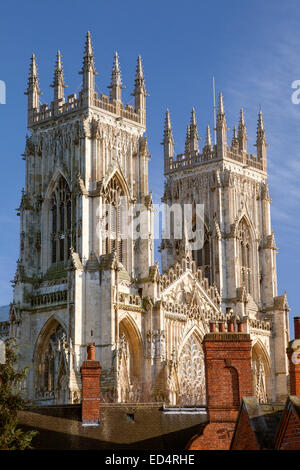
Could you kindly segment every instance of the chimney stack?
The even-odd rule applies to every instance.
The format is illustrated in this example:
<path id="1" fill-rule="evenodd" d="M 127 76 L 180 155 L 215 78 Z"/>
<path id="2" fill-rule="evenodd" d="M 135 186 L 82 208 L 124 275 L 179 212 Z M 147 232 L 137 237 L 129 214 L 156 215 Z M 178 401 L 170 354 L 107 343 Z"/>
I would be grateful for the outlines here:
<path id="1" fill-rule="evenodd" d="M 203 433 L 194 437 L 189 443 L 187 449 L 192 450 L 228 450 L 230 446 L 231 440 L 233 434 L 241 400 L 243 396 L 253 396 L 251 361 L 251 342 L 250 335 L 242 332 L 224 332 L 218 333 L 212 332 L 205 335 L 203 342 L 204 355 L 205 361 L 206 383 L 207 409 L 209 422 L 204 429 Z"/>
<path id="2" fill-rule="evenodd" d="M 287 353 L 289 361 L 290 388 L 290 395 L 300 395 L 300 317 L 294 317 L 294 321 L 295 339 L 292 341 L 290 341 L 287 349 Z"/>
<path id="3" fill-rule="evenodd" d="M 81 369 L 82 391 L 82 425 L 99 425 L 100 401 L 100 377 L 101 371 L 100 362 L 95 360 L 95 344 L 90 342 L 87 346 L 88 359 L 83 362 Z"/>

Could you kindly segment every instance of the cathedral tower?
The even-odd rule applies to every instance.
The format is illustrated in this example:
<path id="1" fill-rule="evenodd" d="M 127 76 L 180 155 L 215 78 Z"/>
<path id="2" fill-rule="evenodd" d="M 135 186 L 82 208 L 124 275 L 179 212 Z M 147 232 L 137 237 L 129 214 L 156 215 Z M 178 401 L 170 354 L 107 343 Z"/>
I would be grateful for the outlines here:
<path id="1" fill-rule="evenodd" d="M 258 116 L 256 147 L 257 156 L 247 152 L 247 136 L 244 113 L 241 109 L 238 131 L 234 127 L 231 145 L 228 144 L 226 118 L 223 97 L 220 92 L 216 126 L 216 144 L 212 146 L 209 127 L 207 127 L 205 144 L 201 152 L 198 148 L 198 134 L 194 109 L 188 130 L 184 153 L 174 157 L 167 146 L 166 131 L 164 143 L 165 181 L 164 202 L 170 207 L 177 204 L 198 204 L 204 206 L 204 216 L 201 222 L 204 233 L 202 247 L 196 250 L 190 249 L 189 239 L 177 240 L 163 240 L 161 246 L 163 271 L 184 256 L 190 257 L 203 272 L 210 284 L 214 284 L 220 292 L 223 312 L 232 310 L 246 321 L 248 331 L 254 331 L 261 321 L 272 320 L 274 336 L 269 333 L 261 337 L 270 354 L 269 368 L 275 372 L 269 386 L 275 385 L 277 398 L 285 394 L 286 388 L 287 365 L 284 353 L 288 339 L 288 308 L 285 296 L 278 297 L 276 271 L 276 246 L 270 218 L 270 199 L 267 180 L 266 140 L 262 112 Z M 172 135 L 172 128 L 168 124 L 168 135 Z M 170 123 L 170 115 L 167 111 L 168 123 Z"/>
<path id="2" fill-rule="evenodd" d="M 74 94 L 64 97 L 65 86 L 61 52 L 57 53 L 53 83 L 53 101 L 49 104 L 39 104 L 40 94 L 36 58 L 32 56 L 27 90 L 28 102 L 28 130 L 24 159 L 26 163 L 26 181 L 19 210 L 21 221 L 20 257 L 14 284 L 14 301 L 11 308 L 12 329 L 22 345 L 21 365 L 31 365 L 27 385 L 29 397 L 44 403 L 76 401 L 80 393 L 80 366 L 84 356 L 87 342 L 95 342 L 97 355 L 101 362 L 103 387 L 113 388 L 117 374 L 117 349 L 120 336 L 118 314 L 115 304 L 119 295 L 119 282 L 127 294 L 131 279 L 146 277 L 153 262 L 151 199 L 148 189 L 148 157 L 147 139 L 143 137 L 146 127 L 146 91 L 142 60 L 138 56 L 134 89 L 135 106 L 123 104 L 121 92 L 123 88 L 118 53 L 114 57 L 109 97 L 95 92 L 95 78 L 96 72 L 91 37 L 89 32 L 86 37 L 82 69 L 82 87 L 78 97 Z M 130 236 L 124 237 L 122 232 L 130 226 L 130 213 L 134 214 L 139 204 L 147 205 L 146 225 L 147 239 L 137 240 Z M 139 291 L 135 288 L 130 291 L 133 299 Z M 133 301 L 138 311 L 139 299 Z"/>

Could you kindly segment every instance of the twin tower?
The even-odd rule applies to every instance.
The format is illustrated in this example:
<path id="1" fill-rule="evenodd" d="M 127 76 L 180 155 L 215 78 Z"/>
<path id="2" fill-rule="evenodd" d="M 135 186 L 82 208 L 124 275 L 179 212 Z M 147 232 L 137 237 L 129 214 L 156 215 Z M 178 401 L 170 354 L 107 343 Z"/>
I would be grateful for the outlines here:
<path id="1" fill-rule="evenodd" d="M 95 91 L 95 65 L 90 34 L 86 38 L 82 70 L 82 88 L 78 95 L 64 96 L 65 85 L 61 57 L 58 52 L 53 81 L 54 96 L 51 104 L 39 104 L 40 91 L 35 56 L 32 57 L 27 90 L 29 132 L 23 157 L 26 162 L 26 181 L 20 204 L 20 255 L 14 282 L 14 300 L 11 306 L 11 334 L 17 337 L 21 349 L 20 366 L 30 366 L 23 393 L 39 404 L 79 402 L 81 395 L 80 366 L 86 358 L 86 345 L 94 342 L 97 360 L 101 363 L 101 389 L 104 400 L 121 402 L 164 400 L 174 404 L 206 404 L 202 340 L 212 324 L 220 324 L 220 331 L 225 332 L 229 324 L 250 333 L 252 340 L 252 363 L 253 383 L 259 400 L 284 399 L 288 392 L 286 349 L 288 338 L 288 308 L 286 297 L 277 295 L 276 249 L 270 216 L 270 199 L 267 182 L 266 140 L 261 111 L 259 115 L 256 144 L 257 155 L 248 154 L 247 137 L 243 111 L 229 147 L 227 140 L 227 130 L 223 99 L 220 94 L 216 126 L 216 144 L 212 144 L 209 127 L 204 147 L 200 152 L 196 117 L 193 109 L 184 152 L 175 156 L 170 116 L 167 110 L 163 139 L 165 170 L 164 204 L 172 211 L 174 206 L 203 204 L 204 244 L 194 250 L 185 236 L 177 238 L 171 225 L 170 237 L 161 241 L 162 274 L 154 262 L 153 225 L 154 208 L 148 186 L 148 165 L 150 158 L 146 136 L 146 89 L 141 57 L 137 62 L 134 92 L 134 106 L 124 105 L 121 98 L 122 84 L 118 55 L 114 60 L 109 97 Z M 145 236 L 122 237 L 122 224 L 131 227 L 130 214 L 138 215 L 144 207 L 142 231 Z M 193 212 L 191 223 L 194 229 L 196 216 Z M 121 215 L 121 201 L 126 202 Z"/>

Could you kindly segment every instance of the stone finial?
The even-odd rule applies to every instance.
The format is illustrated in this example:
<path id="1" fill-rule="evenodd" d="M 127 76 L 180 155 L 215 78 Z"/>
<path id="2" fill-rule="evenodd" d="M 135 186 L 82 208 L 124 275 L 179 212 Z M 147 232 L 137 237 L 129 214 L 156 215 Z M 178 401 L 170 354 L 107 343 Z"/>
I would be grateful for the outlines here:
<path id="1" fill-rule="evenodd" d="M 111 78 L 111 84 L 107 87 L 111 89 L 110 94 L 111 101 L 112 100 L 122 101 L 121 96 L 121 89 L 125 88 L 122 83 L 121 73 L 119 61 L 119 57 L 117 51 L 115 51 L 113 66 Z"/>
<path id="2" fill-rule="evenodd" d="M 196 109 L 192 108 L 190 124 L 190 149 L 191 153 L 196 152 L 198 152 L 199 149 L 198 144 L 199 138 L 197 124 L 196 119 L 195 110 Z"/>
<path id="3" fill-rule="evenodd" d="M 64 82 L 64 76 L 62 62 L 61 55 L 60 51 L 58 51 L 56 61 L 54 73 L 53 82 L 50 86 L 55 89 L 54 90 L 54 102 L 58 102 L 58 101 L 63 99 L 64 97 L 64 90 L 67 86 Z"/>
<path id="4" fill-rule="evenodd" d="M 243 108 L 240 111 L 240 117 L 238 129 L 238 140 L 239 150 L 242 152 L 246 152 L 247 148 L 247 139 L 248 141 L 247 135 Z"/>
<path id="5" fill-rule="evenodd" d="M 211 134 L 210 130 L 210 126 L 208 124 L 206 128 L 206 133 L 205 146 L 211 148 L 212 146 Z"/>
<path id="6" fill-rule="evenodd" d="M 189 126 L 188 124 L 186 133 L 185 148 L 185 156 L 190 156 L 191 152 L 191 147 L 190 128 L 190 124 Z"/>
<path id="7" fill-rule="evenodd" d="M 91 35 L 89 31 L 87 32 L 84 51 L 83 64 L 82 69 L 79 73 L 83 75 L 82 93 L 82 97 L 88 99 L 94 94 L 95 82 L 95 78 L 96 72 L 93 52 L 92 45 Z"/>
<path id="8" fill-rule="evenodd" d="M 265 132 L 262 113 L 261 108 L 259 111 L 257 129 L 257 133 L 256 142 L 255 146 L 257 147 L 257 158 L 262 162 L 263 168 L 266 172 L 267 167 L 266 152 L 267 143 L 266 145 L 266 141 Z"/>
<path id="9" fill-rule="evenodd" d="M 238 150 L 239 148 L 239 141 L 237 135 L 236 126 L 234 126 L 233 129 L 233 136 L 231 144 L 231 151 L 233 151 L 233 152 Z"/>
<path id="10" fill-rule="evenodd" d="M 224 109 L 223 96 L 221 92 L 219 95 L 219 103 L 217 117 L 216 131 L 217 137 L 217 154 L 218 158 L 223 158 L 226 156 L 227 150 L 227 128 Z"/>
<path id="11" fill-rule="evenodd" d="M 164 146 L 164 167 L 166 173 L 170 167 L 170 165 L 173 160 L 174 154 L 174 142 L 172 129 L 169 110 L 167 108 L 165 118 L 164 131 L 163 140 L 161 144 Z"/>

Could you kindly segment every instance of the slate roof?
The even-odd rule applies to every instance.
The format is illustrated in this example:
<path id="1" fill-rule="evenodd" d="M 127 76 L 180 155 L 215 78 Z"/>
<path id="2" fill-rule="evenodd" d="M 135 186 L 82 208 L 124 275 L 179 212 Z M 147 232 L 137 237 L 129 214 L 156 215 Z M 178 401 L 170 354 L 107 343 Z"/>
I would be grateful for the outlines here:
<path id="1" fill-rule="evenodd" d="M 0 306 L 0 322 L 8 321 L 9 319 L 9 312 L 10 306 L 8 305 L 4 305 L 6 306 Z"/>
<path id="2" fill-rule="evenodd" d="M 253 430 L 260 449 L 273 449 L 275 439 L 285 404 L 283 403 L 259 403 L 256 397 L 243 397 L 241 408 L 244 407 L 248 415 L 250 424 Z"/>

